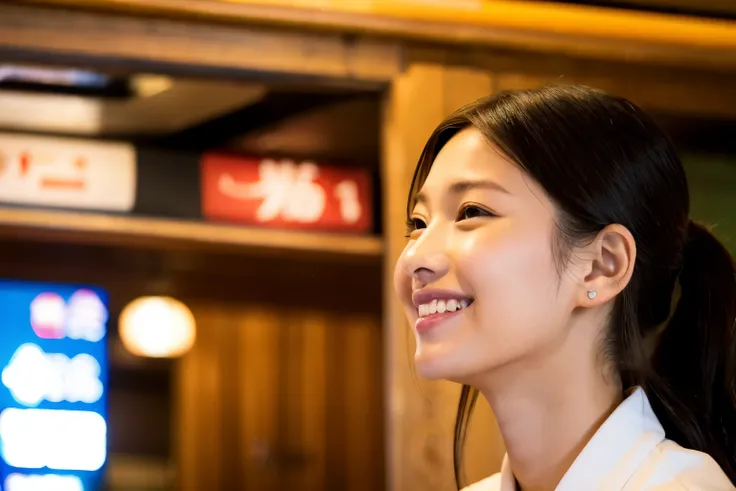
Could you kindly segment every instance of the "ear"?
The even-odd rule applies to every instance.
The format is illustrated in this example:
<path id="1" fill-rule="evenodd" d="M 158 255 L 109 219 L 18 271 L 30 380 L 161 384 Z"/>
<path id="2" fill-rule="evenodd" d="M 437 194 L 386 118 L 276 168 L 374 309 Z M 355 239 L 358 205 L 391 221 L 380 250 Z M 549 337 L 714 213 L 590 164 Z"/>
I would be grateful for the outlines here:
<path id="1" fill-rule="evenodd" d="M 586 274 L 579 293 L 578 305 L 585 307 L 591 307 L 604 304 L 619 294 L 628 284 L 632 276 L 636 259 L 636 243 L 630 231 L 622 225 L 612 224 L 600 231 L 593 242 L 586 248 L 591 258 L 586 266 Z"/>

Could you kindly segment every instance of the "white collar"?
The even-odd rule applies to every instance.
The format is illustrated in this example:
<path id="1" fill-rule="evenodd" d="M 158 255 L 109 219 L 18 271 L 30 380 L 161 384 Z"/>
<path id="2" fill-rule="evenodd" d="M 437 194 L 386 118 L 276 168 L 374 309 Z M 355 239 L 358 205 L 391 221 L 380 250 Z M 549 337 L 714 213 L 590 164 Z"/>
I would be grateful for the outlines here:
<path id="1" fill-rule="evenodd" d="M 665 431 L 654 413 L 644 390 L 638 386 L 614 411 L 597 431 L 575 460 L 558 485 L 555 491 L 570 491 L 591 490 L 620 491 L 631 476 L 651 451 L 665 439 Z M 516 482 L 506 456 L 502 464 L 501 477 L 501 491 L 516 491 Z"/>

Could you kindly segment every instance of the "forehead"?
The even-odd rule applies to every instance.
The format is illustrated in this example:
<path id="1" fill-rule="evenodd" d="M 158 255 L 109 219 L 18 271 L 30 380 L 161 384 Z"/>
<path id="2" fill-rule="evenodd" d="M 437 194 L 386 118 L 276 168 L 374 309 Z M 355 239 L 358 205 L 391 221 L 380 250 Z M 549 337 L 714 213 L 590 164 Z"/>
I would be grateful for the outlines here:
<path id="1" fill-rule="evenodd" d="M 422 187 L 421 194 L 429 198 L 435 195 L 446 192 L 454 182 L 470 180 L 487 180 L 492 181 L 501 186 L 511 194 L 520 194 L 529 190 L 529 180 L 525 173 L 496 147 L 490 142 L 475 128 L 467 128 L 458 133 L 448 141 L 438 154 Z"/>

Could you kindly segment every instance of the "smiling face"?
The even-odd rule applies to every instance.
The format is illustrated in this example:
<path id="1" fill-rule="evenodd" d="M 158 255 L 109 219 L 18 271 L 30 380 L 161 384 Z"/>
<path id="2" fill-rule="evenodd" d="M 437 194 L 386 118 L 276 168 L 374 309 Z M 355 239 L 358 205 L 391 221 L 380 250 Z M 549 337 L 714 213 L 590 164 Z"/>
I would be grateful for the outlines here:
<path id="1" fill-rule="evenodd" d="M 408 243 L 396 266 L 394 284 L 418 340 L 415 359 L 418 370 L 423 376 L 472 383 L 475 377 L 513 363 L 535 361 L 565 342 L 579 287 L 575 271 L 566 270 L 560 274 L 554 245 L 557 233 L 555 208 L 541 187 L 499 151 L 476 129 L 468 128 L 455 135 L 439 152 L 419 193 L 411 217 L 412 229 Z"/>

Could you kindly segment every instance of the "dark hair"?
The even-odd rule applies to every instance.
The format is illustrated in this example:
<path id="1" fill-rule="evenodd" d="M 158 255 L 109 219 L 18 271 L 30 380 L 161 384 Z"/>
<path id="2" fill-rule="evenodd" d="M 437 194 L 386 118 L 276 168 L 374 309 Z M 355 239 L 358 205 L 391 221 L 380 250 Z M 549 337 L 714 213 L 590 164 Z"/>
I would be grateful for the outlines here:
<path id="1" fill-rule="evenodd" d="M 689 194 L 684 169 L 670 140 L 646 113 L 625 99 L 583 86 L 553 86 L 540 89 L 504 92 L 463 107 L 440 124 L 426 144 L 413 178 L 407 212 L 412 212 L 414 196 L 424 182 L 439 150 L 460 130 L 473 126 L 541 185 L 558 209 L 557 255 L 562 266 L 573 247 L 589 240 L 610 223 L 626 226 L 638 244 L 633 277 L 615 301 L 604 348 L 618 371 L 624 388 L 642 385 L 669 438 L 685 447 L 710 454 L 736 485 L 736 403 L 734 379 L 736 375 L 736 276 L 734 262 L 727 250 L 709 231 L 689 219 Z M 455 426 L 454 462 L 457 485 L 461 487 L 462 453 L 468 422 L 479 393 L 475 388 L 463 386 Z M 644 338 L 662 332 L 653 354 L 647 353 Z M 673 295 L 679 298 L 672 314 Z"/>

